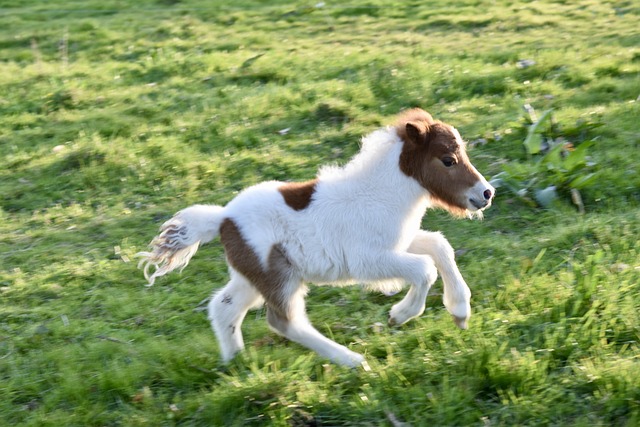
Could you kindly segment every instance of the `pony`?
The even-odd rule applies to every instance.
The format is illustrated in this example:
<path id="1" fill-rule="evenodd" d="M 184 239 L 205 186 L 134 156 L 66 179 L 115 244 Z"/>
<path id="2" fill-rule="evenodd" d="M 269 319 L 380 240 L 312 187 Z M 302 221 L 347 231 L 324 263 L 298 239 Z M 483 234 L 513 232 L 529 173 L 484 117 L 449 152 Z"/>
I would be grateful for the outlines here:
<path id="1" fill-rule="evenodd" d="M 443 208 L 458 217 L 482 217 L 483 210 L 490 206 L 496 191 L 469 161 L 464 140 L 455 128 L 416 108 L 401 113 L 393 126 L 379 129 L 363 138 L 360 151 L 344 166 L 323 166 L 314 179 L 304 182 L 268 181 L 246 188 L 225 206 L 195 205 L 180 211 L 161 226 L 159 235 L 151 241 L 151 251 L 138 253 L 149 287 L 159 277 L 186 266 L 199 247 L 219 236 L 224 249 L 230 276 L 229 282 L 213 294 L 208 305 L 208 317 L 218 340 L 223 362 L 229 362 L 244 346 L 241 325 L 248 311 L 266 304 L 268 324 L 273 331 L 314 351 L 337 364 L 355 367 L 366 361 L 363 356 L 327 338 L 314 328 L 306 315 L 305 298 L 309 283 L 338 286 L 358 284 L 387 293 L 399 291 L 407 282 L 410 287 L 405 297 L 391 308 L 389 318 L 390 325 L 401 325 L 425 311 L 425 299 L 439 272 L 444 282 L 443 303 L 458 327 L 466 330 L 471 312 L 470 301 L 471 293 L 455 262 L 453 248 L 442 234 L 419 229 L 427 208 Z"/>

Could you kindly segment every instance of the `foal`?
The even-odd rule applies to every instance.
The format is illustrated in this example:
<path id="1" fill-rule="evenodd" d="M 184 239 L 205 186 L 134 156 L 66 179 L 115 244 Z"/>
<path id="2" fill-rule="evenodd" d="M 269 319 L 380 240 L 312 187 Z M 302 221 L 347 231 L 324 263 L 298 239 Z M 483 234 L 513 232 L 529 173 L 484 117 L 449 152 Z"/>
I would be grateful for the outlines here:
<path id="1" fill-rule="evenodd" d="M 140 253 L 145 275 L 151 286 L 158 277 L 178 268 L 184 268 L 200 245 L 220 236 L 229 266 L 230 282 L 213 295 L 208 307 L 208 315 L 219 342 L 223 360 L 228 361 L 244 347 L 240 326 L 248 310 L 266 303 L 268 323 L 274 331 L 339 364 L 355 367 L 364 361 L 364 357 L 325 337 L 312 326 L 307 317 L 305 307 L 306 283 L 341 285 L 358 282 L 382 291 L 398 290 L 406 283 L 411 284 L 407 295 L 391 308 L 389 322 L 398 326 L 423 313 L 427 294 L 439 271 L 444 283 L 444 304 L 458 327 L 465 329 L 470 315 L 470 291 L 454 262 L 454 251 L 442 234 L 420 230 L 421 219 L 428 207 L 442 207 L 457 216 L 482 216 L 482 210 L 489 206 L 495 191 L 469 161 L 464 144 L 457 130 L 418 108 L 402 113 L 394 126 L 376 131 L 364 138 L 360 152 L 344 167 L 322 167 L 315 179 L 302 183 L 264 182 L 246 189 L 225 206 L 195 205 L 181 211 L 162 225 L 160 234 L 151 242 L 152 251 Z M 149 266 L 156 266 L 150 275 Z"/>

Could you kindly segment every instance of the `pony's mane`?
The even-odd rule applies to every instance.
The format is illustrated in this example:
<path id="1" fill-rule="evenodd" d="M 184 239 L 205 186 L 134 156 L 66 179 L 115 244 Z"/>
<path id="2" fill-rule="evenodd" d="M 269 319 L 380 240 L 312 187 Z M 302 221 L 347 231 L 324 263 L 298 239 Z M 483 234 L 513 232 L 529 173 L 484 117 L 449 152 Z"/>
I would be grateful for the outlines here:
<path id="1" fill-rule="evenodd" d="M 362 139 L 360 150 L 349 162 L 342 166 L 336 165 L 330 165 L 321 167 L 318 174 L 318 178 L 322 180 L 330 180 L 339 177 L 358 175 L 362 173 L 380 166 L 390 160 L 397 163 L 397 158 L 390 157 L 389 152 L 394 149 L 400 151 L 402 143 L 402 141 L 398 136 L 394 127 L 387 127 L 373 132 Z"/>

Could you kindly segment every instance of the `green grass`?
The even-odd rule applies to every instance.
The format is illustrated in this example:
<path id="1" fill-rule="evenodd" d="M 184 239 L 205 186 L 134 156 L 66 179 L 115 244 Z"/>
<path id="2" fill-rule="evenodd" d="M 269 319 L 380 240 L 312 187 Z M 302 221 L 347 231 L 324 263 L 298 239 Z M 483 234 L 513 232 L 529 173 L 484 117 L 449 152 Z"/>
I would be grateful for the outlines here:
<path id="1" fill-rule="evenodd" d="M 420 425 L 504 425 L 631 426 L 640 424 L 640 130 L 640 37 L 637 26 L 640 9 L 634 1 L 386 1 L 310 3 L 178 0 L 45 2 L 14 0 L 2 2 L 0 18 L 0 424 L 33 426 L 182 425 L 392 425 L 397 421 Z M 542 209 L 502 190 L 482 222 L 457 220 L 441 212 L 428 212 L 423 227 L 444 232 L 459 253 L 458 263 L 473 292 L 471 329 L 459 332 L 442 306 L 438 282 L 421 317 L 397 329 L 379 325 L 401 295 L 390 298 L 356 289 L 311 288 L 309 316 L 322 332 L 366 355 L 371 371 L 342 369 L 268 331 L 262 310 L 250 313 L 243 327 L 248 351 L 225 367 L 203 310 L 204 299 L 228 280 L 221 246 L 204 246 L 186 270 L 147 288 L 132 255 L 144 249 L 162 221 L 192 203 L 227 203 L 241 188 L 266 179 L 311 179 L 320 164 L 344 162 L 357 151 L 360 136 L 390 122 L 401 109 L 419 105 L 456 126 L 473 145 L 469 156 L 489 179 L 508 168 L 524 176 L 542 173 L 521 145 L 527 133 L 523 104 L 530 104 L 540 113 L 550 108 L 571 142 L 596 139 L 588 154 L 598 178 L 581 192 L 587 214 L 579 215 L 566 196 L 551 209 Z M 531 67 L 517 68 L 521 59 L 536 61 Z"/>

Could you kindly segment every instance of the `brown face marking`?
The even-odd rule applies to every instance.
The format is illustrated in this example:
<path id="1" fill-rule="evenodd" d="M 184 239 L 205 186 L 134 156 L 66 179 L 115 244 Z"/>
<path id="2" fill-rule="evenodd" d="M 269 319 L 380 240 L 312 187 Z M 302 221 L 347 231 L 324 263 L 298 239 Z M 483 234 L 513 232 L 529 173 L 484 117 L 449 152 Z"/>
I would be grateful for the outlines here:
<path id="1" fill-rule="evenodd" d="M 250 281 L 263 296 L 269 307 L 269 311 L 274 311 L 274 314 L 285 321 L 289 318 L 288 313 L 289 309 L 288 300 L 283 296 L 285 286 L 290 279 L 292 273 L 291 264 L 281 246 L 276 244 L 272 247 L 268 258 L 267 269 L 264 269 L 257 255 L 253 249 L 247 242 L 241 233 L 240 229 L 232 219 L 226 218 L 220 226 L 220 237 L 224 247 L 227 258 L 231 266 Z"/>
<path id="2" fill-rule="evenodd" d="M 450 125 L 435 120 L 425 111 L 418 109 L 413 109 L 400 116 L 396 124 L 396 131 L 404 143 L 400 159 L 400 169 L 407 175 L 417 180 L 423 187 L 429 191 L 434 202 L 454 214 L 463 216 L 467 210 L 467 202 L 464 192 L 481 179 L 471 164 L 466 153 L 465 147 L 459 143 L 453 129 Z M 444 165 L 451 163 L 449 167 Z"/>
<path id="3" fill-rule="evenodd" d="M 278 190 L 284 198 L 286 204 L 296 211 L 304 210 L 311 203 L 313 194 L 315 190 L 317 179 L 299 183 L 286 183 L 280 186 Z"/>
<path id="4" fill-rule="evenodd" d="M 403 141 L 409 141 L 409 136 L 407 132 L 407 123 L 422 124 L 426 132 L 426 127 L 434 122 L 434 120 L 430 114 L 423 110 L 418 108 L 414 108 L 403 113 L 398 117 L 396 124 L 396 129 L 398 134 Z"/>

